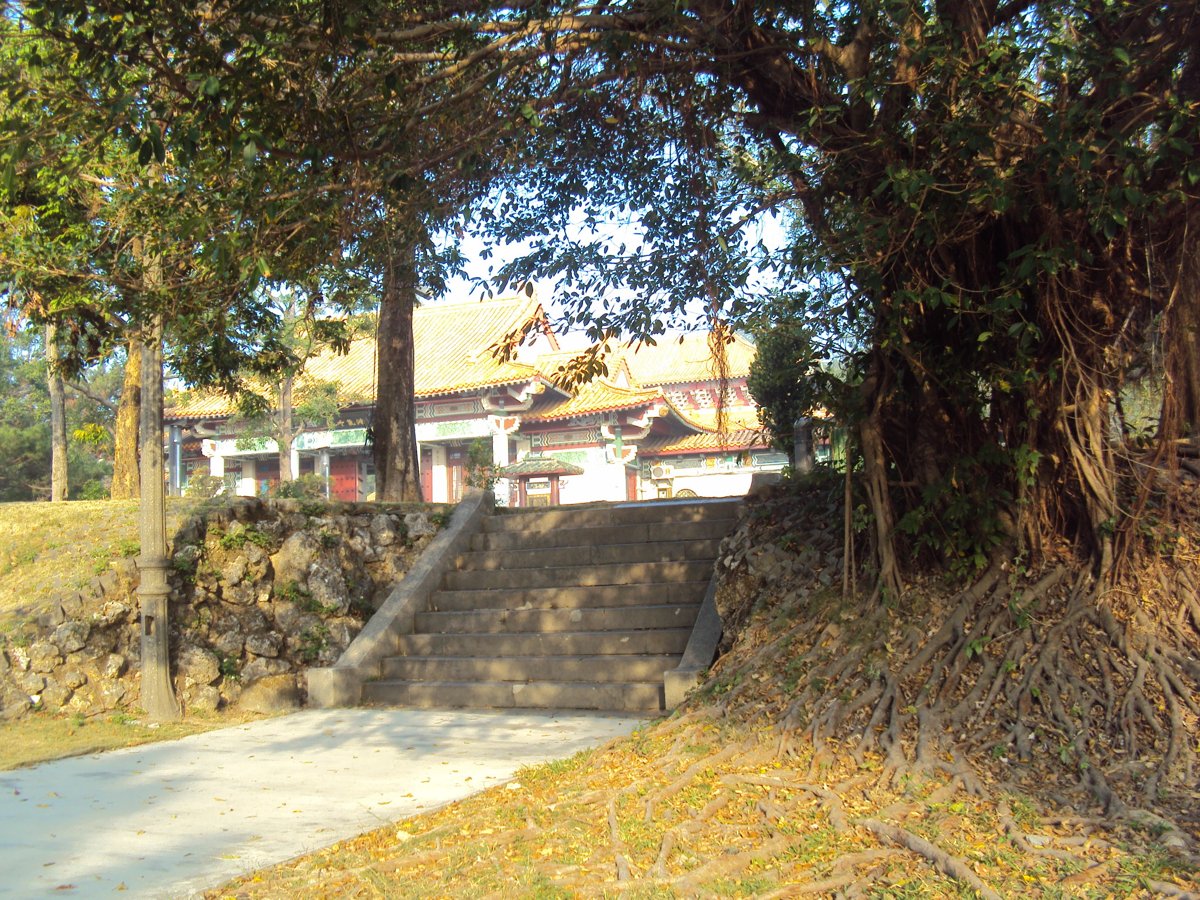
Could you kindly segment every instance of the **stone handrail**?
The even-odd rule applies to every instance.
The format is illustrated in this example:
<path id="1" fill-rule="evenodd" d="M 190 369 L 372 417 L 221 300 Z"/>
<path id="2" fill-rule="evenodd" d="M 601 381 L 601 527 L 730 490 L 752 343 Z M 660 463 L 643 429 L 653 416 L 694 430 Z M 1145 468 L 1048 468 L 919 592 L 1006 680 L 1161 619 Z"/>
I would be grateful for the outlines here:
<path id="1" fill-rule="evenodd" d="M 382 660 L 396 653 L 398 636 L 412 633 L 416 614 L 427 610 L 431 595 L 439 588 L 442 578 L 458 554 L 467 550 L 471 536 L 479 530 L 485 517 L 492 514 L 495 496 L 489 491 L 471 489 L 457 506 L 448 523 L 433 539 L 416 562 L 359 634 L 332 667 L 312 668 L 307 671 L 308 703 L 313 708 L 353 707 L 361 703 L 363 682 L 381 677 Z"/>
<path id="2" fill-rule="evenodd" d="M 723 626 L 715 601 L 719 578 L 715 567 L 683 655 L 677 667 L 664 672 L 664 693 L 665 709 L 669 711 L 679 706 L 690 690 L 696 686 L 704 672 L 712 665 L 722 633 Z"/>

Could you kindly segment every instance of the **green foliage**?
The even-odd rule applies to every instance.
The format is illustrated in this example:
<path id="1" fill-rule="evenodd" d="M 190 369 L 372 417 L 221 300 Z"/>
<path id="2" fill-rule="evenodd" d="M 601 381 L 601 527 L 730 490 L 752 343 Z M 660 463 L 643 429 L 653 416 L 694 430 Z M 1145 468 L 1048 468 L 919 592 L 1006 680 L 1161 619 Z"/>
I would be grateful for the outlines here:
<path id="1" fill-rule="evenodd" d="M 190 583 L 194 578 L 197 571 L 199 553 L 197 548 L 190 546 L 191 552 L 183 552 L 184 548 L 177 549 L 171 557 L 170 562 L 171 569 L 181 577 L 185 582 Z"/>
<path id="2" fill-rule="evenodd" d="M 1006 468 L 1005 461 L 1023 450 L 1019 448 L 1011 455 L 995 445 L 987 445 L 975 456 L 963 456 L 955 461 L 949 474 L 924 488 L 920 502 L 912 505 L 897 524 L 897 531 L 910 536 L 915 551 L 947 566 L 955 575 L 965 578 L 980 573 L 990 563 L 992 553 L 1003 544 L 1009 534 L 1004 515 L 1014 499 L 1003 482 L 999 485 L 994 484 L 995 473 Z"/>
<path id="3" fill-rule="evenodd" d="M 184 496 L 206 499 L 213 498 L 223 491 L 225 483 L 223 478 L 207 474 L 193 474 L 189 479 L 184 491 Z"/>
<path id="4" fill-rule="evenodd" d="M 328 648 L 330 633 L 328 626 L 321 623 L 305 629 L 301 632 L 299 640 L 299 654 L 302 660 L 309 664 L 315 663 L 323 651 Z"/>
<path id="5" fill-rule="evenodd" d="M 294 581 L 288 581 L 282 584 L 276 583 L 273 587 L 272 592 L 276 599 L 286 602 L 299 603 L 306 599 L 311 599 L 311 594 L 306 590 L 302 588 Z"/>
<path id="6" fill-rule="evenodd" d="M 810 418 L 831 412 L 840 422 L 847 422 L 855 411 L 847 401 L 847 385 L 832 372 L 830 364 L 821 358 L 817 348 L 818 338 L 812 323 L 794 301 L 779 299 L 765 308 L 751 324 L 757 348 L 757 354 L 748 379 L 748 387 L 760 409 L 759 416 L 778 449 L 791 453 L 795 420 L 802 417 Z"/>
<path id="7" fill-rule="evenodd" d="M 328 495 L 329 479 L 314 473 L 299 476 L 289 482 L 281 482 L 274 490 L 275 497 L 304 500 L 324 500 Z M 317 513 L 305 513 L 311 515 Z"/>
<path id="8" fill-rule="evenodd" d="M 219 543 L 223 549 L 242 549 L 248 543 L 267 549 L 273 549 L 277 540 L 270 535 L 255 528 L 251 525 L 228 532 L 220 536 Z"/>
<path id="9" fill-rule="evenodd" d="M 302 588 L 295 582 L 290 581 L 280 585 L 276 584 L 273 588 L 273 594 L 277 600 L 293 603 L 302 612 L 315 615 L 328 616 L 337 613 L 337 608 L 323 604 L 318 600 L 306 589 Z M 328 635 L 327 628 L 324 634 Z"/>
<path id="10" fill-rule="evenodd" d="M 468 446 L 466 468 L 466 480 L 468 485 L 490 491 L 494 486 L 497 480 L 493 464 L 493 451 L 491 439 L 481 437 L 473 440 Z"/>
<path id="11" fill-rule="evenodd" d="M 239 662 L 238 658 L 226 655 L 214 650 L 219 662 L 219 671 L 221 676 L 227 680 L 232 681 L 240 680 L 241 675 Z"/>
<path id="12" fill-rule="evenodd" d="M 49 426 L 45 424 L 19 428 L 0 423 L 0 458 L 4 459 L 4 466 L 0 468 L 0 502 L 28 500 L 49 495 L 49 475 L 50 443 Z"/>

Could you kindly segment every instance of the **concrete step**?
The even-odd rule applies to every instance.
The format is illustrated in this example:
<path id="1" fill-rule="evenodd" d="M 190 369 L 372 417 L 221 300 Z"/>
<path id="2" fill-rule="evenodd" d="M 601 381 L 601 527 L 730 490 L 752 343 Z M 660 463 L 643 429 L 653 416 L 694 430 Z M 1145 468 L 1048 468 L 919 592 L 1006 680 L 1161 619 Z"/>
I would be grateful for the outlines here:
<path id="1" fill-rule="evenodd" d="M 607 631 L 580 631 L 543 634 L 538 633 L 466 634 L 411 634 L 397 637 L 396 656 L 456 656 L 489 657 L 611 655 L 621 656 L 642 654 L 657 655 L 682 655 L 691 633 L 691 626 L 645 630 Z"/>
<path id="2" fill-rule="evenodd" d="M 519 632 L 559 633 L 573 631 L 621 631 L 681 627 L 692 627 L 699 608 L 699 601 L 693 603 L 583 609 L 536 609 L 524 610 L 502 609 L 417 613 L 414 631 L 418 633 L 445 634 L 463 633 L 480 634 L 495 634 Z"/>
<path id="3" fill-rule="evenodd" d="M 658 603 L 675 604 L 701 602 L 709 583 L 706 579 L 660 584 L 640 584 L 508 589 L 444 590 L 436 592 L 431 599 L 430 606 L 433 611 L 464 611 L 494 609 L 524 610 L 529 609 L 580 609 L 604 607 L 631 607 Z"/>
<path id="4" fill-rule="evenodd" d="M 669 501 L 572 507 L 566 506 L 537 510 L 516 510 L 500 513 L 485 520 L 484 530 L 491 533 L 511 531 L 548 532 L 574 528 L 654 524 L 664 525 L 720 519 L 735 519 L 740 499 L 719 499 L 721 500 L 676 502 Z"/>
<path id="5" fill-rule="evenodd" d="M 675 667 L 680 659 L 677 655 L 637 655 L 614 658 L 599 656 L 572 656 L 478 657 L 393 657 L 383 661 L 383 680 L 468 682 L 481 681 L 533 682 L 538 681 L 569 682 L 661 682 L 664 672 Z"/>
<path id="6" fill-rule="evenodd" d="M 713 560 L 699 560 L 580 566 L 566 566 L 488 571 L 453 571 L 445 575 L 442 587 L 447 590 L 518 589 L 610 585 L 625 585 L 708 580 L 712 573 Z"/>
<path id="7" fill-rule="evenodd" d="M 516 530 L 476 533 L 472 538 L 470 549 L 474 551 L 503 550 L 516 550 L 640 543 L 663 540 L 688 541 L 721 539 L 733 529 L 737 521 L 730 517 L 698 521 L 673 523 L 669 525 L 649 523 L 569 528 L 563 528 L 551 531 L 531 531 Z"/>
<path id="8" fill-rule="evenodd" d="M 663 685 L 647 683 L 567 683 L 545 682 L 524 683 L 502 682 L 427 682 L 377 681 L 364 684 L 364 703 L 373 706 L 399 706 L 421 708 L 533 708 L 657 712 L 663 708 Z"/>
<path id="9" fill-rule="evenodd" d="M 716 560 L 719 539 L 685 541 L 675 540 L 661 540 L 648 542 L 566 546 L 546 549 L 496 550 L 470 552 L 459 555 L 455 561 L 456 569 L 486 571 L 532 568 L 597 565 L 703 559 Z"/>

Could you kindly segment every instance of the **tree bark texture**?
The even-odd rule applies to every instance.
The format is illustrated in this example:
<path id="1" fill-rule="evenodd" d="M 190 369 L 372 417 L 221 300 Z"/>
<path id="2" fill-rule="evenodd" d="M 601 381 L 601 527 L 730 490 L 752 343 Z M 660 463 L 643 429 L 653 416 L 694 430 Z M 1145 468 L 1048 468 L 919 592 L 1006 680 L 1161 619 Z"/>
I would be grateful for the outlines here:
<path id="1" fill-rule="evenodd" d="M 422 499 L 415 432 L 413 314 L 416 298 L 416 278 L 413 247 L 406 243 L 388 255 L 385 266 L 377 338 L 376 410 L 373 426 L 376 475 L 376 499 L 382 501 L 418 501 Z"/>
<path id="2" fill-rule="evenodd" d="M 1167 361 L 1168 384 L 1164 396 L 1160 428 L 1167 438 L 1180 434 L 1194 436 L 1200 433 L 1200 210 L 1193 213 L 1185 227 L 1178 260 L 1174 267 L 1176 272 L 1163 329 L 1162 342 L 1168 348 Z"/>
<path id="3" fill-rule="evenodd" d="M 123 383 L 116 414 L 114 449 L 114 464 L 110 498 L 116 500 L 138 499 L 139 494 L 138 452 L 139 444 L 139 423 L 141 412 L 142 344 L 137 338 L 131 338 L 128 343 Z"/>
<path id="4" fill-rule="evenodd" d="M 140 555 L 137 560 L 140 576 L 138 594 L 141 611 L 141 704 L 152 721 L 171 721 L 181 716 L 170 678 L 167 561 L 166 554 L 163 431 L 162 341 L 162 322 L 160 317 L 155 323 L 153 336 L 142 353 L 142 389 L 140 455 L 141 506 L 139 511 Z"/>
<path id="5" fill-rule="evenodd" d="M 68 496 L 68 464 L 64 384 L 58 365 L 59 355 L 56 326 L 48 323 L 45 328 L 46 353 L 48 386 L 51 410 L 51 502 L 65 501 Z"/>
<path id="6" fill-rule="evenodd" d="M 281 484 L 295 480 L 296 474 L 292 469 L 292 445 L 295 437 L 293 399 L 294 376 L 290 373 L 283 375 L 280 385 L 280 400 L 277 436 L 278 440 L 280 480 Z"/>
<path id="7" fill-rule="evenodd" d="M 888 486 L 886 455 L 882 437 L 881 412 L 885 387 L 879 359 L 877 354 L 871 371 L 861 387 L 866 413 L 859 427 L 859 438 L 863 462 L 864 482 L 875 526 L 874 536 L 877 562 L 879 567 L 877 589 L 885 600 L 897 601 L 903 592 L 904 586 L 896 552 L 895 537 L 895 515 Z"/>

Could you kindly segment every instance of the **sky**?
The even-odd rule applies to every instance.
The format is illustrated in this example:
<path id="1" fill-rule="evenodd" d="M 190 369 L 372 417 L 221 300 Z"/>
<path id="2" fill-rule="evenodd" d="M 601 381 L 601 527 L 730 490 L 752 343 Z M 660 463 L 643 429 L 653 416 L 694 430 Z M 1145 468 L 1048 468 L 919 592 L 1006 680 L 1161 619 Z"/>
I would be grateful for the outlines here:
<path id="1" fill-rule="evenodd" d="M 468 234 L 462 240 L 461 250 L 467 261 L 467 276 L 450 279 L 446 295 L 437 302 L 462 302 L 483 297 L 483 293 L 471 279 L 491 280 L 491 274 L 527 251 L 523 245 L 506 245 L 492 248 L 489 258 L 484 258 L 485 244 L 475 236 Z M 747 242 L 763 241 L 769 248 L 775 249 L 787 246 L 787 231 L 782 219 L 764 215 L 759 217 L 749 227 L 745 235 Z M 535 283 L 536 296 L 553 319 L 560 318 L 563 311 L 555 302 L 555 281 L 543 280 Z M 609 236 L 615 246 L 622 243 L 635 248 L 641 240 L 632 226 L 617 226 Z M 590 343 L 584 335 L 556 328 L 556 334 L 564 348 L 581 349 Z M 755 285 L 759 289 L 771 286 L 773 276 L 762 274 Z M 697 309 L 689 311 L 689 319 L 697 319 L 705 301 L 697 297 Z M 676 333 L 679 329 L 668 326 L 668 333 Z M 581 239 L 583 226 L 579 224 Z"/>

